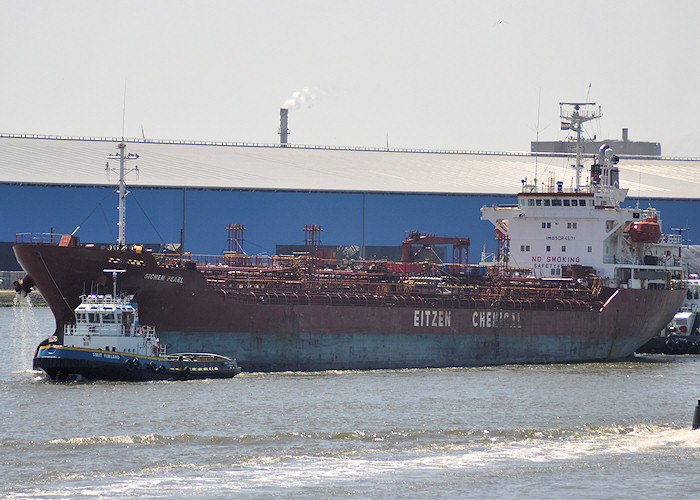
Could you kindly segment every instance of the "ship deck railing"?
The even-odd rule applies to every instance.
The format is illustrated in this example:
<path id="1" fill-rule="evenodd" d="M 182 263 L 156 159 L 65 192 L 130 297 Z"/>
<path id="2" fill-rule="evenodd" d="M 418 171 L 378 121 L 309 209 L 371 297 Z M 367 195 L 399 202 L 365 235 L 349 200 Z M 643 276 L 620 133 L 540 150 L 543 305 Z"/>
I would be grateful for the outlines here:
<path id="1" fill-rule="evenodd" d="M 190 263 L 205 272 L 233 271 L 248 272 L 264 270 L 293 270 L 298 273 L 303 274 L 333 272 L 340 268 L 350 272 L 364 271 L 373 272 L 421 273 L 428 271 L 434 272 L 438 268 L 442 268 L 445 272 L 458 274 L 468 272 L 476 273 L 481 266 L 472 264 L 457 263 L 415 262 L 397 262 L 386 259 L 348 259 L 340 257 L 330 258 L 323 258 L 315 257 L 306 252 L 298 252 L 292 255 L 246 255 L 227 252 L 221 255 L 187 254 L 181 256 L 177 254 L 168 254 L 152 253 L 161 267 L 182 267 L 184 263 Z"/>
<path id="2" fill-rule="evenodd" d="M 577 281 L 570 278 L 546 280 L 535 278 L 461 275 L 463 276 L 441 275 L 397 275 L 389 273 L 370 273 L 362 271 L 324 271 L 302 277 L 291 271 L 272 273 L 248 273 L 231 270 L 218 272 L 207 272 L 205 276 L 209 283 L 228 292 L 234 292 L 247 290 L 280 293 L 355 293 L 384 295 L 388 294 L 453 295 L 459 296 L 464 295 L 470 296 L 479 295 L 513 297 L 531 296 L 538 297 L 560 297 L 569 298 L 595 294 L 600 291 L 600 286 L 594 289 L 580 285 Z"/>
<path id="3" fill-rule="evenodd" d="M 577 293 L 556 292 L 527 295 L 509 295 L 488 289 L 467 291 L 447 294 L 405 293 L 332 292 L 256 290 L 237 289 L 233 290 L 220 289 L 220 293 L 228 300 L 252 304 L 287 305 L 367 306 L 386 307 L 404 307 L 432 309 L 459 309 L 464 308 L 483 309 L 530 310 L 552 310 L 585 311 L 598 310 L 603 304 L 602 299 L 585 292 Z"/>
<path id="4" fill-rule="evenodd" d="M 17 233 L 15 236 L 15 244 L 26 243 L 42 244 L 51 245 L 57 245 L 61 240 L 63 234 L 56 233 L 50 232 L 52 233 Z"/>

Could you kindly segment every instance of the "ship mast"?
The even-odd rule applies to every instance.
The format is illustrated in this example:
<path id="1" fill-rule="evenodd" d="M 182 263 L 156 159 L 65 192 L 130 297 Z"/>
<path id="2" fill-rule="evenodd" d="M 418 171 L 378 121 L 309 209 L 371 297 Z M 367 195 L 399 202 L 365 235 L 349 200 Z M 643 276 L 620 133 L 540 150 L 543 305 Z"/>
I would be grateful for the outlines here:
<path id="1" fill-rule="evenodd" d="M 119 196 L 118 215 L 118 229 L 119 227 L 118 243 L 121 248 L 125 245 L 125 212 L 126 208 L 125 201 L 126 195 L 130 193 L 126 188 L 126 183 L 125 179 L 127 174 L 134 171 L 138 174 L 138 165 L 126 171 L 125 165 L 126 161 L 139 158 L 139 155 L 132 153 L 125 154 L 126 145 L 123 139 L 118 145 L 119 154 L 111 154 L 107 155 L 107 159 L 119 159 L 120 163 L 119 170 L 119 185 L 118 192 Z M 108 162 L 105 170 L 109 172 L 116 171 L 115 167 L 111 169 Z"/>
<path id="2" fill-rule="evenodd" d="M 560 116 L 562 120 L 562 125 L 567 124 L 572 131 L 576 132 L 576 162 L 575 166 L 576 174 L 576 191 L 578 192 L 581 184 L 580 181 L 582 165 L 583 141 L 581 137 L 582 127 L 585 122 L 598 118 L 602 116 L 600 105 L 597 109 L 582 109 L 582 107 L 594 107 L 596 103 L 590 102 L 560 102 Z"/>

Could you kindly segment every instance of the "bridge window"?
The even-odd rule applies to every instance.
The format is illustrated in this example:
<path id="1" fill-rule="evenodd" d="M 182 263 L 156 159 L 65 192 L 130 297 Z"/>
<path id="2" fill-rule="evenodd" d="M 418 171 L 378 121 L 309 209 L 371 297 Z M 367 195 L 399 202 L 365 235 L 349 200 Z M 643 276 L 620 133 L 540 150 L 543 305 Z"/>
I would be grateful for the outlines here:
<path id="1" fill-rule="evenodd" d="M 536 206 L 540 206 L 542 205 L 542 201 L 541 199 L 537 199 L 536 201 L 535 199 L 536 205 Z"/>
<path id="2" fill-rule="evenodd" d="M 102 317 L 102 323 L 115 323 L 115 318 L 114 313 L 104 313 Z"/>
<path id="3" fill-rule="evenodd" d="M 552 202 L 552 206 L 562 206 L 562 200 L 560 199 L 553 199 Z"/>
<path id="4" fill-rule="evenodd" d="M 534 206 L 534 199 L 528 199 L 528 206 Z"/>
<path id="5" fill-rule="evenodd" d="M 586 200 L 582 199 L 580 200 L 579 201 L 579 206 L 586 206 Z"/>
<path id="6" fill-rule="evenodd" d="M 550 206 L 550 200 L 548 199 L 544 199 L 543 202 L 544 206 Z"/>
<path id="7" fill-rule="evenodd" d="M 564 201 L 563 199 L 563 205 L 566 206 L 570 206 L 570 201 L 569 199 L 565 199 Z"/>

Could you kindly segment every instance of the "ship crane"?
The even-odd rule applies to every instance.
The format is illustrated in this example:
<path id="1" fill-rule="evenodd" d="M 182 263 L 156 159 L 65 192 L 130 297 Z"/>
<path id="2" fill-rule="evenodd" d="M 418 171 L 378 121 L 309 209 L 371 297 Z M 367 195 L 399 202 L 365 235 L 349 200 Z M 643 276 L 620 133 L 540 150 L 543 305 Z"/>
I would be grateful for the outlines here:
<path id="1" fill-rule="evenodd" d="M 402 242 L 402 262 L 415 262 L 416 258 L 421 254 L 423 250 L 430 248 L 435 245 L 451 245 L 453 249 L 453 263 L 463 264 L 462 250 L 464 250 L 464 263 L 468 263 L 468 251 L 470 243 L 470 238 L 436 236 L 433 234 L 423 234 L 415 231 L 409 233 L 408 237 Z M 421 246 L 416 250 L 412 249 L 415 246 Z"/>

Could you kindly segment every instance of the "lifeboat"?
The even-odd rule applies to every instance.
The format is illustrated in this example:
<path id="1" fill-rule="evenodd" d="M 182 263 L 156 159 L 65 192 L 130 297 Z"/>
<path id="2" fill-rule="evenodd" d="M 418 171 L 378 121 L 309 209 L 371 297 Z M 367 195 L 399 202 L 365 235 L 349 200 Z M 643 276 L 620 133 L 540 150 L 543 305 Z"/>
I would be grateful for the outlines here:
<path id="1" fill-rule="evenodd" d="M 633 243 L 658 243 L 661 238 L 661 229 L 656 217 L 647 217 L 645 221 L 632 222 L 624 229 L 624 233 L 627 233 Z"/>
<path id="2" fill-rule="evenodd" d="M 494 230 L 495 236 L 497 240 L 504 240 L 508 239 L 508 227 L 507 220 L 499 219 L 496 223 Z"/>

